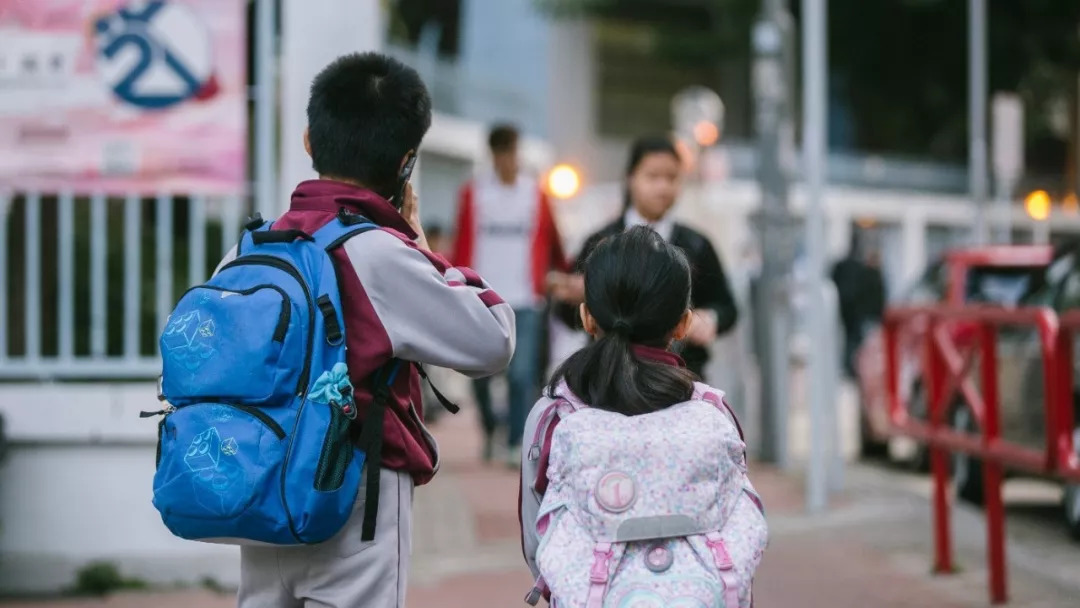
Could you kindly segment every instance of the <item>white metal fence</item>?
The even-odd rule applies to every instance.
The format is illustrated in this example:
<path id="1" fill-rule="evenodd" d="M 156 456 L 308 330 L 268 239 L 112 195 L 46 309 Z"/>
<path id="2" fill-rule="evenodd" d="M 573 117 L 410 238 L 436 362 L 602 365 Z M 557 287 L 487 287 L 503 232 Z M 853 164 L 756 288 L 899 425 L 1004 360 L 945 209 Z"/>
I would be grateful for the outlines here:
<path id="1" fill-rule="evenodd" d="M 205 280 L 222 255 L 235 242 L 248 208 L 248 200 L 238 197 L 176 196 L 165 194 L 149 198 L 133 195 L 117 198 L 100 194 L 82 198 L 69 193 L 0 193 L 0 380 L 91 379 L 142 379 L 155 377 L 161 370 L 156 337 L 181 290 Z"/>

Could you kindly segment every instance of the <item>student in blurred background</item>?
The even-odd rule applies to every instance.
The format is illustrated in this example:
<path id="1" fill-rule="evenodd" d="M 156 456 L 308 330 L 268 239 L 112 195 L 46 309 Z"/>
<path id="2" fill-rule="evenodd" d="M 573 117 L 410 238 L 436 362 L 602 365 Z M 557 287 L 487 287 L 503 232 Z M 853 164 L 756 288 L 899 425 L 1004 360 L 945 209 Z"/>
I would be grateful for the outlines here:
<path id="1" fill-rule="evenodd" d="M 692 303 L 694 322 L 688 335 L 677 347 L 690 370 L 701 377 L 710 355 L 709 348 L 716 338 L 733 328 L 737 319 L 737 307 L 720 259 L 707 237 L 693 229 L 673 219 L 671 212 L 681 190 L 682 163 L 673 141 L 664 135 L 639 138 L 632 146 L 625 175 L 625 195 L 622 215 L 589 237 L 575 263 L 573 274 L 549 273 L 548 281 L 553 297 L 561 302 L 560 316 L 567 324 L 580 329 L 577 307 L 584 299 L 583 269 L 588 256 L 602 240 L 634 226 L 645 225 L 656 231 L 665 241 L 682 249 L 690 260 L 693 276 Z"/>
<path id="2" fill-rule="evenodd" d="M 456 263 L 469 262 L 514 309 L 516 317 L 516 350 L 507 372 L 509 392 L 508 464 L 518 467 L 521 438 L 529 409 L 539 395 L 545 299 L 545 277 L 549 271 L 568 269 L 561 242 L 548 199 L 536 179 L 521 170 L 518 152 L 519 133 L 513 125 L 497 125 L 490 130 L 488 141 L 494 169 L 470 181 L 461 189 L 454 247 L 451 256 Z M 490 378 L 473 383 L 485 434 L 484 461 L 490 461 L 494 454 L 494 436 L 499 424 L 493 409 Z"/>

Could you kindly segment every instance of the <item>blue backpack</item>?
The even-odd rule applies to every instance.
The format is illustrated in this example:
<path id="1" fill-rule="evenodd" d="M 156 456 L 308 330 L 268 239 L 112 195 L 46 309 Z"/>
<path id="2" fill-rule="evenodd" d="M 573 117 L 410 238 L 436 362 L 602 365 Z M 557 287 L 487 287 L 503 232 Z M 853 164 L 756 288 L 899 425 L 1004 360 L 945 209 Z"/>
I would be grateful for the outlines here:
<path id="1" fill-rule="evenodd" d="M 357 412 L 346 364 L 345 330 L 336 273 L 330 252 L 354 236 L 378 227 L 364 218 L 344 212 L 311 236 L 299 230 L 274 230 L 258 216 L 248 223 L 238 245 L 237 256 L 206 283 L 189 289 L 178 301 L 160 338 L 163 367 L 159 396 L 168 404 L 160 413 L 157 468 L 153 483 L 153 502 L 170 532 L 185 539 L 242 544 L 265 543 L 276 545 L 310 544 L 328 540 L 344 526 L 357 498 L 365 462 L 369 468 L 363 530 L 364 541 L 374 539 L 385 405 L 401 363 L 395 360 L 380 369 L 372 380 L 374 398 L 356 442 L 351 435 Z"/>

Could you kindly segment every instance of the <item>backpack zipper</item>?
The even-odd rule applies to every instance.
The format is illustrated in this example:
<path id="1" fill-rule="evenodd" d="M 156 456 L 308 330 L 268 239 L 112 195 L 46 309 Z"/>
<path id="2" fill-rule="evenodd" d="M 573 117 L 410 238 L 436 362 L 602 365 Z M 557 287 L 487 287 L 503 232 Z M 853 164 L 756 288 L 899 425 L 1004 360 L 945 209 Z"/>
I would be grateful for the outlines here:
<path id="1" fill-rule="evenodd" d="M 304 394 L 308 388 L 314 336 L 315 313 L 310 290 L 295 266 L 277 257 L 266 255 L 252 254 L 237 259 L 227 264 L 222 268 L 222 272 L 230 268 L 245 265 L 259 265 L 273 267 L 285 272 L 294 278 L 304 291 L 309 313 L 307 344 L 304 360 L 296 391 L 298 396 Z"/>
<path id="2" fill-rule="evenodd" d="M 291 316 L 291 300 L 285 290 L 278 286 L 271 284 L 260 284 L 247 289 L 239 290 L 229 289 L 217 286 L 203 284 L 191 287 L 181 295 L 181 299 L 189 293 L 198 289 L 207 289 L 227 293 L 234 293 L 242 295 L 250 295 L 262 289 L 271 289 L 279 293 L 282 297 L 283 303 L 273 337 L 273 341 L 283 342 L 288 328 L 289 320 Z"/>
<path id="3" fill-rule="evenodd" d="M 309 383 L 309 377 L 314 344 L 315 313 L 312 295 L 308 286 L 295 266 L 284 260 L 270 255 L 250 254 L 230 262 L 223 267 L 222 271 L 232 267 L 244 265 L 261 265 L 276 268 L 285 272 L 294 278 L 301 286 L 305 294 L 305 300 L 308 306 L 309 320 L 306 352 L 297 389 L 297 395 L 301 397 L 301 402 L 297 410 L 296 419 L 298 423 L 306 402 L 306 394 Z M 283 461 L 280 479 L 280 492 L 290 531 L 293 537 L 299 542 L 303 542 L 297 530 L 288 502 L 286 487 L 286 475 L 291 457 L 293 442 L 290 441 Z"/>
<path id="4" fill-rule="evenodd" d="M 257 419 L 272 432 L 280 440 L 285 439 L 285 431 L 274 419 L 257 407 L 242 404 L 219 402 L 206 402 L 205 405 L 221 405 L 242 411 Z M 162 419 L 158 422 L 158 435 L 157 450 L 155 462 L 155 467 L 160 466 L 161 448 L 165 424 L 169 416 L 176 412 L 178 408 L 167 404 L 163 409 L 157 412 L 140 412 L 140 417 L 143 418 L 161 415 Z"/>
<path id="5" fill-rule="evenodd" d="M 206 401 L 181 407 L 189 407 L 197 405 L 220 405 L 239 410 L 248 414 L 257 419 L 271 430 L 279 440 L 285 438 L 286 433 L 279 423 L 259 408 L 250 405 L 244 404 L 214 401 Z M 162 422 L 169 416 L 176 412 L 179 408 L 169 405 L 162 410 L 155 412 L 140 412 L 140 418 L 146 418 L 159 415 L 163 416 Z"/>
<path id="6" fill-rule="evenodd" d="M 272 431 L 279 440 L 285 439 L 286 434 L 283 428 L 271 417 L 259 408 L 250 405 L 229 403 L 223 403 L 222 405 L 239 410 L 248 414 L 257 419 Z"/>

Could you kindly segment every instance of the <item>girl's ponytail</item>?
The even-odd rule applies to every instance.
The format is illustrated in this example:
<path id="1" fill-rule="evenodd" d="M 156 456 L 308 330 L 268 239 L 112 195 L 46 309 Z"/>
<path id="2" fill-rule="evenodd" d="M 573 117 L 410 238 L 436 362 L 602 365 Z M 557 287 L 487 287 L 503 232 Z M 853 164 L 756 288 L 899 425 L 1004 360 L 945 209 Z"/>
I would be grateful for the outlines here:
<path id="1" fill-rule="evenodd" d="M 548 392 L 551 396 L 563 380 L 573 393 L 594 407 L 631 415 L 651 412 L 689 399 L 693 392 L 694 375 L 687 370 L 640 357 L 634 351 L 634 344 L 665 348 L 688 306 L 690 287 L 689 265 L 681 251 L 665 243 L 651 229 L 638 227 L 600 243 L 585 264 L 586 305 L 602 331 L 589 344 L 567 359 L 553 376 Z"/>

